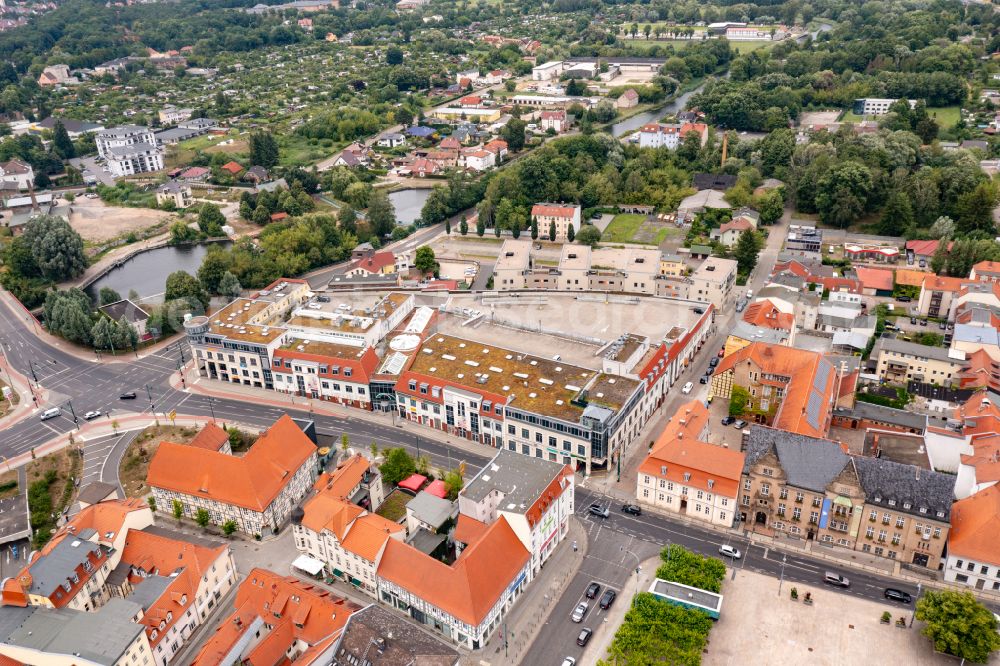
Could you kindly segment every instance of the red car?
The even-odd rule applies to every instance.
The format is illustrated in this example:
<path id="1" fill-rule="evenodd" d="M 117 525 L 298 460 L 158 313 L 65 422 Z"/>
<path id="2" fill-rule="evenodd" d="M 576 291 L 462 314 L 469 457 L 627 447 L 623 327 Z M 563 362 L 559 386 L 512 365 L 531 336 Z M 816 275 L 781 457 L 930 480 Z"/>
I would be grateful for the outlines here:
<path id="1" fill-rule="evenodd" d="M 724 357 L 724 355 L 725 351 L 724 348 L 720 349 L 717 355 L 720 358 Z"/>

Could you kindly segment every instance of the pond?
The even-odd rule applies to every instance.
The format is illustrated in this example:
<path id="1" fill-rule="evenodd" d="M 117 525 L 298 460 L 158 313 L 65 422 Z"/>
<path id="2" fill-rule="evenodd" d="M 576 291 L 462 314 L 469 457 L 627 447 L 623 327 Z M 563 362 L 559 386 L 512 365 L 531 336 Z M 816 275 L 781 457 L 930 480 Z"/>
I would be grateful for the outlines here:
<path id="1" fill-rule="evenodd" d="M 429 189 L 410 189 L 398 190 L 390 193 L 388 197 L 395 209 L 397 221 L 401 224 L 406 225 L 413 224 L 419 217 L 425 203 L 433 190 Z"/>
<path id="2" fill-rule="evenodd" d="M 209 247 L 220 243 L 208 243 L 206 244 L 161 247 L 137 254 L 121 265 L 112 269 L 85 289 L 86 293 L 96 301 L 101 288 L 109 287 L 117 291 L 124 299 L 131 290 L 135 290 L 142 299 L 162 300 L 166 279 L 171 272 L 183 270 L 195 276 Z M 222 247 L 228 247 L 231 243 L 223 242 Z"/>
<path id="3" fill-rule="evenodd" d="M 646 124 L 659 122 L 665 115 L 674 115 L 683 110 L 690 97 L 704 88 L 704 83 L 694 90 L 684 93 L 668 103 L 649 111 L 638 114 L 627 119 L 612 125 L 611 132 L 614 137 L 620 137 L 641 127 Z"/>

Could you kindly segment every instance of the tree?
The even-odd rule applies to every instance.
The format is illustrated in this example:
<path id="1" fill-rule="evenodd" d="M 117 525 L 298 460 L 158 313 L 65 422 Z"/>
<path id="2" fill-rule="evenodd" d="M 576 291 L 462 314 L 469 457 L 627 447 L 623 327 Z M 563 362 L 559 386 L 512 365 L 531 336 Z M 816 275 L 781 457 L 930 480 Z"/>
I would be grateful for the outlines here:
<path id="1" fill-rule="evenodd" d="M 120 294 L 115 290 L 109 287 L 102 287 L 99 292 L 99 301 L 102 306 L 122 300 Z"/>
<path id="2" fill-rule="evenodd" d="M 390 234 L 396 225 L 396 213 L 392 204 L 384 190 L 374 190 L 370 197 L 368 209 L 368 219 L 373 233 L 380 239 Z"/>
<path id="3" fill-rule="evenodd" d="M 458 496 L 464 485 L 464 464 L 458 468 L 447 472 L 442 479 L 447 489 L 448 499 L 454 501 Z"/>
<path id="4" fill-rule="evenodd" d="M 200 305 L 202 311 L 207 309 L 210 299 L 209 295 L 200 281 L 185 271 L 176 271 L 168 275 L 165 286 L 164 300 L 168 302 L 183 299 L 190 308 Z"/>
<path id="5" fill-rule="evenodd" d="M 221 526 L 223 532 L 226 537 L 231 537 L 233 533 L 237 530 L 237 523 L 231 519 L 227 519 Z"/>
<path id="6" fill-rule="evenodd" d="M 76 156 L 75 147 L 62 121 L 56 119 L 53 129 L 53 146 L 54 150 L 63 160 L 67 160 Z"/>
<path id="7" fill-rule="evenodd" d="M 222 235 L 222 226 L 226 224 L 226 219 L 218 206 L 211 203 L 203 203 L 200 209 L 198 217 L 198 226 L 202 232 L 212 236 L 218 236 Z"/>
<path id="8" fill-rule="evenodd" d="M 152 495 L 147 498 L 147 504 L 154 515 L 157 509 L 156 498 Z"/>
<path id="9" fill-rule="evenodd" d="M 436 273 L 438 269 L 438 263 L 435 258 L 434 250 L 429 246 L 424 245 L 417 248 L 414 260 L 414 267 L 424 275 Z"/>
<path id="10" fill-rule="evenodd" d="M 555 222 L 551 221 L 549 226 L 548 235 L 549 240 L 553 242 L 556 240 L 557 232 Z M 569 225 L 570 227 L 573 225 Z"/>
<path id="11" fill-rule="evenodd" d="M 865 212 L 873 186 L 872 174 L 868 167 L 861 163 L 850 161 L 836 165 L 819 178 L 816 184 L 815 204 L 822 222 L 844 228 L 857 220 Z"/>
<path id="12" fill-rule="evenodd" d="M 932 225 L 930 230 L 930 234 L 933 238 L 940 239 L 949 239 L 954 236 L 955 228 L 955 223 L 949 216 L 939 216 Z"/>
<path id="13" fill-rule="evenodd" d="M 567 228 L 567 234 L 568 242 L 570 243 L 574 242 L 576 232 L 574 227 L 571 223 Z"/>
<path id="14" fill-rule="evenodd" d="M 59 335 L 72 342 L 86 345 L 91 343 L 91 333 L 93 326 L 91 318 L 91 301 L 89 296 L 79 289 L 74 288 L 64 291 L 51 291 L 46 294 L 43 311 L 47 328 L 54 334 Z"/>
<path id="15" fill-rule="evenodd" d="M 760 215 L 760 221 L 762 225 L 771 225 L 781 218 L 783 211 L 784 202 L 781 192 L 775 188 L 764 192 L 756 198 L 755 204 L 754 204 Z"/>
<path id="16" fill-rule="evenodd" d="M 581 244 L 595 247 L 601 241 L 601 232 L 593 225 L 589 224 L 582 226 L 578 234 L 576 234 L 576 238 Z"/>
<path id="17" fill-rule="evenodd" d="M 48 215 L 39 215 L 28 221 L 24 228 L 23 241 L 30 250 L 35 264 L 43 277 L 56 282 L 77 277 L 84 272 L 88 264 L 84 251 L 82 238 L 63 217 Z"/>
<path id="18" fill-rule="evenodd" d="M 512 235 L 514 239 L 518 239 L 520 235 L 521 231 L 521 220 L 516 216 L 512 223 L 511 228 Z"/>
<path id="19" fill-rule="evenodd" d="M 198 525 L 204 529 L 206 528 L 210 520 L 210 516 L 208 511 L 203 508 L 198 508 L 195 516 L 195 520 Z"/>
<path id="20" fill-rule="evenodd" d="M 977 231 L 981 231 L 991 236 L 994 235 L 996 225 L 993 220 L 992 213 L 997 198 L 996 191 L 990 182 L 982 182 L 971 191 L 959 196 L 955 206 L 955 218 L 957 230 L 964 234 L 970 234 Z"/>
<path id="21" fill-rule="evenodd" d="M 172 502 L 172 512 L 175 519 L 180 522 L 184 509 L 183 504 L 178 500 L 174 499 Z"/>
<path id="22" fill-rule="evenodd" d="M 209 251 L 203 259 L 202 263 L 197 272 L 197 278 L 209 293 L 220 293 L 219 285 L 224 274 L 229 270 L 231 263 L 231 256 L 216 244 L 210 247 Z"/>
<path id="23" fill-rule="evenodd" d="M 515 153 L 523 149 L 525 142 L 525 132 L 527 123 L 519 118 L 511 118 L 500 131 L 500 137 L 507 143 L 510 153 Z"/>
<path id="24" fill-rule="evenodd" d="M 482 215 L 478 215 L 476 221 L 476 232 L 477 236 L 481 238 L 484 236 L 486 228 L 486 223 Z"/>
<path id="25" fill-rule="evenodd" d="M 750 400 L 750 395 L 747 389 L 734 384 L 732 388 L 728 413 L 733 417 L 741 417 L 745 412 Z"/>
<path id="26" fill-rule="evenodd" d="M 445 219 L 445 229 L 446 235 L 450 235 L 452 231 L 450 218 Z"/>
<path id="27" fill-rule="evenodd" d="M 539 234 L 538 223 L 537 218 L 533 216 L 531 220 L 530 229 L 530 233 L 532 240 L 537 240 Z"/>
<path id="28" fill-rule="evenodd" d="M 460 220 L 459 228 L 459 232 L 461 236 L 466 236 L 468 232 L 468 223 L 464 216 Z"/>
<path id="29" fill-rule="evenodd" d="M 890 236 L 902 236 L 912 229 L 915 223 L 915 216 L 908 196 L 902 190 L 898 189 L 890 194 L 877 227 L 879 234 Z"/>
<path id="30" fill-rule="evenodd" d="M 198 232 L 182 220 L 178 220 L 170 226 L 170 244 L 192 243 L 198 239 Z"/>
<path id="31" fill-rule="evenodd" d="M 943 591 L 927 590 L 917 602 L 915 618 L 927 624 L 921 632 L 933 641 L 935 650 L 977 663 L 987 663 L 992 653 L 1000 649 L 1000 636 L 997 632 L 997 622 L 991 611 L 977 600 L 971 592 Z"/>
<path id="32" fill-rule="evenodd" d="M 748 275 L 756 265 L 760 246 L 757 234 L 753 229 L 746 229 L 740 235 L 738 239 L 733 252 L 738 264 L 738 272 L 743 275 Z"/>
<path id="33" fill-rule="evenodd" d="M 404 57 L 403 51 L 397 46 L 392 46 L 387 49 L 386 56 L 386 62 L 390 65 L 400 65 L 403 63 Z"/>
<path id="34" fill-rule="evenodd" d="M 404 448 L 399 447 L 388 450 L 385 454 L 385 460 L 379 467 L 385 482 L 393 486 L 412 475 L 416 470 L 415 461 Z"/>
<path id="35" fill-rule="evenodd" d="M 224 273 L 218 284 L 218 293 L 223 296 L 231 300 L 240 296 L 242 292 L 242 287 L 238 279 L 234 274 L 227 270 Z"/>
<path id="36" fill-rule="evenodd" d="M 251 163 L 269 169 L 277 165 L 279 157 L 279 149 L 276 141 L 272 134 L 266 131 L 260 130 L 251 133 L 249 138 L 250 158 Z"/>
<path id="37" fill-rule="evenodd" d="M 717 558 L 699 555 L 681 546 L 673 544 L 662 549 L 661 556 L 663 563 L 658 568 L 656 574 L 658 578 L 683 584 L 717 593 L 721 591 L 721 585 L 726 573 L 725 565 Z"/>

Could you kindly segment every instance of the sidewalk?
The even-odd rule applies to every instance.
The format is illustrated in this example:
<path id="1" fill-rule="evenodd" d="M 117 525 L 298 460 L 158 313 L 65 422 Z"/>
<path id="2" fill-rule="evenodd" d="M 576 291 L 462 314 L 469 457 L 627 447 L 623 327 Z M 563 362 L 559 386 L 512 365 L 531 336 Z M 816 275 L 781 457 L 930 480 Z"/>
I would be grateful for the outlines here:
<path id="1" fill-rule="evenodd" d="M 574 516 L 569 519 L 568 533 L 554 555 L 548 560 L 524 593 L 517 601 L 500 629 L 490 637 L 489 641 L 482 651 L 478 663 L 490 666 L 519 666 L 522 656 L 526 653 L 545 624 L 550 613 L 561 597 L 566 585 L 576 574 L 582 564 L 587 552 L 587 535 L 578 518 Z M 506 651 L 504 647 L 503 627 L 506 627 Z M 571 544 L 576 541 L 579 550 L 574 551 Z"/>
<path id="2" fill-rule="evenodd" d="M 36 412 L 39 406 L 47 403 L 50 392 L 41 387 L 32 387 L 30 380 L 15 369 L 11 367 L 7 360 L 6 355 L 2 354 L 0 358 L 0 375 L 4 376 L 13 391 L 19 396 L 19 400 L 12 410 L 0 420 L 0 427 L 7 428 L 29 417 Z"/>

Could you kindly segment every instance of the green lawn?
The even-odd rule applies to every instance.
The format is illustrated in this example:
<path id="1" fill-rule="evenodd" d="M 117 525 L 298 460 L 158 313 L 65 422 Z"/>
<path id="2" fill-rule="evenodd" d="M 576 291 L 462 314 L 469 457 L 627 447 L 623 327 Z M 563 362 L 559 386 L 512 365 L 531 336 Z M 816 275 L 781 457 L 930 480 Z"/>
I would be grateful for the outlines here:
<path id="1" fill-rule="evenodd" d="M 387 496 L 381 505 L 377 508 L 376 513 L 385 518 L 392 521 L 397 522 L 403 519 L 406 515 L 406 504 L 414 497 L 400 490 L 396 489 Z"/>
<path id="2" fill-rule="evenodd" d="M 685 39 L 681 40 L 661 39 L 656 41 L 655 37 L 649 40 L 641 39 L 632 40 L 632 39 L 625 40 L 626 44 L 646 47 L 656 45 L 671 45 L 677 48 L 683 48 L 693 43 L 698 43 L 703 40 L 697 39 Z M 760 41 L 734 41 L 730 42 L 731 48 L 740 53 L 746 53 L 763 48 L 770 48 L 779 42 L 764 40 Z"/>
<path id="3" fill-rule="evenodd" d="M 602 234 L 602 241 L 611 242 L 631 242 L 641 224 L 647 217 L 641 214 L 617 214 Z"/>
<path id="4" fill-rule="evenodd" d="M 937 120 L 940 128 L 944 129 L 952 127 L 960 121 L 960 106 L 937 107 L 928 107 L 927 110 L 929 115 Z M 841 120 L 841 122 L 859 123 L 867 117 L 856 115 L 851 111 L 846 111 Z M 877 120 L 877 116 L 868 116 L 868 118 Z"/>

